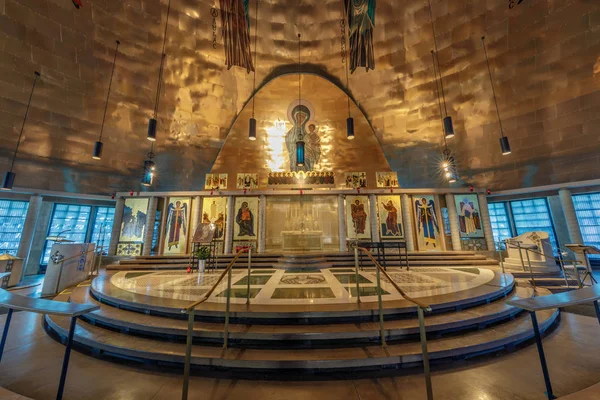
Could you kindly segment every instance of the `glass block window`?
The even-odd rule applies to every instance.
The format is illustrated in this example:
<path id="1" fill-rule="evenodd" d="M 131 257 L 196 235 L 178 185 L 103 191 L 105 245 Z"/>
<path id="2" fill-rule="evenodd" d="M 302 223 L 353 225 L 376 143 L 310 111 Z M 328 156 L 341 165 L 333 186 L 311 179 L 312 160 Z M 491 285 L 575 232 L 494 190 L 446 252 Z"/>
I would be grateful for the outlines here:
<path id="1" fill-rule="evenodd" d="M 93 225 L 90 243 L 95 243 L 97 249 L 102 246 L 104 255 L 107 255 L 111 237 L 114 220 L 115 207 L 97 207 Z"/>
<path id="2" fill-rule="evenodd" d="M 65 204 L 55 204 L 48 231 L 48 236 L 60 236 L 77 243 L 85 243 L 87 231 L 90 219 L 92 206 L 88 206 Z M 47 265 L 53 243 L 52 241 L 46 241 L 41 262 L 42 265 Z"/>
<path id="3" fill-rule="evenodd" d="M 545 198 L 533 199 L 510 202 L 515 228 L 518 235 L 532 231 L 544 231 L 548 233 L 551 245 L 555 253 L 558 253 L 558 245 L 549 208 Z"/>
<path id="4" fill-rule="evenodd" d="M 441 209 L 444 226 L 444 231 L 446 236 L 450 236 L 451 235 L 450 222 L 448 211 L 448 208 L 445 207 L 441 208 Z"/>
<path id="5" fill-rule="evenodd" d="M 593 193 L 591 194 L 584 194 L 572 196 L 577 219 L 579 223 L 581 232 L 583 238 L 584 244 L 599 247 L 600 249 L 600 193 Z M 600 258 L 598 255 L 590 255 L 590 258 Z"/>
<path id="6" fill-rule="evenodd" d="M 19 246 L 22 232 L 24 225 L 29 203 L 24 201 L 0 200 L 0 254 L 8 253 L 16 257 Z"/>
<path id="7" fill-rule="evenodd" d="M 506 207 L 506 203 L 502 202 L 497 203 L 489 203 L 488 205 L 490 218 L 494 240 L 497 249 L 502 248 L 504 250 L 505 246 L 499 243 L 513 236 L 511 230 L 510 223 Z"/>

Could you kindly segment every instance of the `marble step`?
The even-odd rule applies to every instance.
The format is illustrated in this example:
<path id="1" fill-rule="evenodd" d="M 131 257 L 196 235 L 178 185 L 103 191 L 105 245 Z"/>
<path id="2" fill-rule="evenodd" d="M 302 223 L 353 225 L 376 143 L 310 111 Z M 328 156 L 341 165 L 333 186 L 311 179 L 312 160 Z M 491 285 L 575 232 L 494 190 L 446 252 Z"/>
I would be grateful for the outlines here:
<path id="1" fill-rule="evenodd" d="M 341 323 L 337 324 L 325 323 L 317 325 L 283 325 L 237 324 L 233 320 L 229 327 L 230 339 L 247 342 L 312 341 L 332 341 L 336 340 L 353 341 L 377 341 L 380 335 L 378 322 Z M 187 320 L 148 315 L 120 309 L 100 303 L 89 294 L 89 287 L 75 288 L 70 297 L 70 302 L 81 303 L 91 303 L 99 305 L 101 309 L 86 315 L 84 319 L 92 324 L 106 326 L 125 333 L 166 336 L 184 339 L 187 332 Z M 511 318 L 519 314 L 520 310 L 506 304 L 506 300 L 513 300 L 532 297 L 534 293 L 531 288 L 517 288 L 510 295 L 494 302 L 460 311 L 428 315 L 426 319 L 426 328 L 428 333 L 465 330 L 484 326 Z M 418 334 L 418 320 L 414 317 L 384 322 L 386 339 L 398 339 Z M 224 329 L 223 323 L 196 321 L 194 328 L 194 337 L 222 342 Z"/>
<path id="2" fill-rule="evenodd" d="M 328 321 L 329 323 L 349 321 L 353 322 L 378 320 L 378 306 L 376 301 L 362 302 L 358 305 L 355 301 L 346 303 L 278 304 L 251 303 L 249 306 L 244 303 L 231 303 L 230 319 L 243 322 L 269 324 L 313 324 Z M 181 318 L 181 310 L 189 305 L 192 301 L 157 297 L 131 292 L 118 288 L 110 282 L 110 275 L 101 275 L 92 281 L 90 290 L 94 298 L 106 304 L 136 312 Z M 512 292 L 515 282 L 511 275 L 494 271 L 494 277 L 483 285 L 447 294 L 421 297 L 420 301 L 430 305 L 435 313 L 458 310 L 490 302 L 507 295 Z M 401 316 L 414 315 L 416 311 L 414 304 L 404 299 L 383 301 L 384 314 L 390 318 L 397 318 Z M 195 315 L 204 320 L 223 321 L 225 306 L 224 302 L 205 302 Z"/>
<path id="3" fill-rule="evenodd" d="M 394 368 L 417 365 L 422 362 L 421 344 L 417 341 L 392 343 L 385 347 L 370 345 L 325 349 L 320 348 L 306 349 L 223 348 L 219 346 L 213 346 L 194 344 L 192 350 L 192 365 L 205 368 L 234 370 L 242 372 L 274 372 L 278 371 L 324 373 L 345 370 Z M 139 361 L 144 363 L 153 362 L 175 366 L 179 373 L 185 357 L 185 343 L 161 341 L 124 334 L 79 321 L 75 333 L 74 339 L 76 347 L 91 349 L 93 353 L 99 356 L 105 355 Z M 534 334 L 529 316 L 525 313 L 506 323 L 487 328 L 458 335 L 450 335 L 428 340 L 428 348 L 430 360 L 452 359 L 463 358 L 501 350 L 514 346 L 532 338 Z M 67 335 L 69 324 L 69 318 L 44 315 L 45 329 L 64 339 Z M 559 314 L 559 310 L 545 310 L 537 313 L 541 331 L 545 331 L 555 322 Z"/>
<path id="4" fill-rule="evenodd" d="M 481 254 L 471 251 L 440 251 L 432 252 L 410 251 L 409 250 L 408 255 L 423 256 L 437 255 L 440 256 L 470 256 L 474 255 L 478 256 L 482 256 Z M 313 252 L 309 253 L 296 253 L 299 255 L 305 254 L 311 257 L 317 256 L 334 257 L 344 257 L 353 256 L 353 252 Z M 178 258 L 187 259 L 191 256 L 188 253 L 183 255 L 164 255 L 142 256 L 135 256 L 132 258 L 139 260 L 150 259 L 154 260 L 159 259 L 174 259 Z M 270 258 L 279 258 L 285 255 L 285 253 L 275 253 L 268 252 L 264 253 L 260 253 L 260 257 Z M 228 257 L 233 258 L 234 255 L 223 255 L 223 257 Z"/>

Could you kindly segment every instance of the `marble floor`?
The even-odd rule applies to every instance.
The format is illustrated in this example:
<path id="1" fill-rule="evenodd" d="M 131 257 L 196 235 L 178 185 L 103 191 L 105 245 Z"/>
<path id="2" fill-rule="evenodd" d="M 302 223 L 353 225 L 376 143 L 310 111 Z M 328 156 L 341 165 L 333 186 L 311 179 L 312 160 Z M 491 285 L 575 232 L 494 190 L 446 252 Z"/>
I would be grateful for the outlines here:
<path id="1" fill-rule="evenodd" d="M 357 291 L 355 270 L 351 268 L 336 268 L 311 271 L 302 270 L 252 269 L 249 276 L 247 270 L 239 269 L 233 270 L 231 291 L 232 303 L 245 303 L 248 293 L 248 281 L 250 285 L 249 296 L 254 304 L 315 304 L 354 303 L 359 292 L 363 302 L 375 302 L 378 298 L 376 273 L 374 269 L 361 269 L 358 276 L 359 286 Z M 130 271 L 119 272 L 111 277 L 111 283 L 121 289 L 134 293 L 157 297 L 194 301 L 205 295 L 217 281 L 222 272 L 189 273 L 180 270 L 152 272 Z M 408 295 L 415 298 L 453 293 L 483 285 L 491 280 L 495 275 L 491 270 L 483 268 L 454 268 L 432 267 L 415 268 L 410 270 L 389 267 L 388 273 L 392 280 L 401 286 Z M 399 300 L 401 297 L 386 277 L 382 276 L 380 289 L 383 300 Z M 223 303 L 227 296 L 227 278 L 225 278 L 209 298 L 208 302 Z"/>
<path id="2" fill-rule="evenodd" d="M 312 380 L 306 377 L 298 381 L 290 377 L 272 377 L 268 380 L 229 379 L 226 374 L 214 377 L 192 376 L 190 384 L 190 399 L 225 400 L 349 400 L 425 400 L 424 382 L 421 373 L 404 374 L 400 371 L 394 371 L 385 376 L 344 375 L 340 380 Z M 439 400 L 545 400 L 544 386 L 535 345 L 530 345 L 515 352 L 433 366 L 433 386 L 435 398 Z M 180 375 L 158 370 L 145 369 L 137 364 L 120 364 L 93 358 L 77 352 L 72 352 L 64 400 L 170 400 L 180 398 L 182 379 Z M 42 329 L 40 316 L 25 312 L 14 314 L 4 357 L 0 366 L 0 386 L 22 395 L 39 400 L 55 399 L 64 346 L 49 337 Z M 564 313 L 560 325 L 544 340 L 554 391 L 559 397 L 585 388 L 600 381 L 600 330 L 597 319 Z M 0 316 L 0 330 L 4 323 L 4 316 Z"/>

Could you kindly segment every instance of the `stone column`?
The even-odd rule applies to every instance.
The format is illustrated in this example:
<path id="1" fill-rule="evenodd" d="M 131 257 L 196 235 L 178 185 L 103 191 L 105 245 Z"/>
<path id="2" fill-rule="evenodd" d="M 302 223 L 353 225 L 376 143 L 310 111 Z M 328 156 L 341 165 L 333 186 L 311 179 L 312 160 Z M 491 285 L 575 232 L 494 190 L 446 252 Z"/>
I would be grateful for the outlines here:
<path id="1" fill-rule="evenodd" d="M 452 246 L 454 251 L 461 251 L 462 249 L 460 235 L 459 230 L 458 217 L 455 203 L 455 199 L 453 194 L 445 194 L 446 204 L 449 220 Z"/>
<path id="2" fill-rule="evenodd" d="M 30 197 L 29 204 L 21 234 L 21 237 L 17 254 L 18 257 L 23 259 L 23 274 L 27 265 L 36 226 L 42 205 L 42 197 L 39 195 L 34 195 Z"/>
<path id="3" fill-rule="evenodd" d="M 117 245 L 119 240 L 120 232 L 123 216 L 125 201 L 124 197 L 119 197 L 116 202 L 114 217 L 114 221 L 111 234 L 111 239 L 110 241 L 108 255 L 116 255 Z"/>
<path id="4" fill-rule="evenodd" d="M 339 193 L 338 198 L 338 218 L 339 232 L 340 248 L 340 252 L 347 252 L 346 245 L 347 232 L 346 229 L 345 208 L 344 195 Z"/>
<path id="5" fill-rule="evenodd" d="M 379 242 L 380 238 L 378 225 L 377 208 L 377 200 L 375 194 L 369 194 L 370 212 L 371 216 L 370 220 L 371 230 L 371 237 L 374 242 Z"/>
<path id="6" fill-rule="evenodd" d="M 584 244 L 579 223 L 577 219 L 571 193 L 568 189 L 559 189 L 559 198 L 563 213 L 565 218 L 570 241 L 570 244 Z M 574 253 L 577 260 L 585 261 L 585 256 L 582 254 Z"/>
<path id="7" fill-rule="evenodd" d="M 261 195 L 259 200 L 259 204 L 258 229 L 259 230 L 258 235 L 257 252 L 261 253 L 265 252 L 266 238 L 266 195 Z"/>
<path id="8" fill-rule="evenodd" d="M 193 238 L 197 228 L 202 218 L 201 214 L 202 206 L 202 197 L 198 196 L 194 196 L 192 200 L 192 206 L 191 210 L 189 235 L 188 244 L 189 253 L 193 250 L 192 245 Z"/>
<path id="9" fill-rule="evenodd" d="M 402 194 L 401 198 L 402 202 L 402 209 L 404 228 L 404 233 L 408 251 L 414 251 L 415 249 L 414 238 L 413 234 L 412 211 L 412 205 L 408 194 Z"/>
<path id="10" fill-rule="evenodd" d="M 491 223 L 490 219 L 488 206 L 487 199 L 486 195 L 479 193 L 478 196 L 481 218 L 487 247 L 489 251 L 495 251 L 495 246 Z"/>
<path id="11" fill-rule="evenodd" d="M 232 254 L 233 240 L 233 235 L 234 229 L 233 231 L 234 215 L 234 203 L 235 199 L 234 196 L 228 196 L 227 205 L 226 227 L 225 231 L 224 248 L 224 254 Z"/>
<path id="12" fill-rule="evenodd" d="M 154 234 L 156 214 L 158 199 L 157 197 L 150 197 L 149 200 L 146 221 L 146 228 L 144 236 L 144 240 L 143 244 L 142 253 L 143 256 L 148 256 L 151 254 L 152 246 L 152 241 Z"/>

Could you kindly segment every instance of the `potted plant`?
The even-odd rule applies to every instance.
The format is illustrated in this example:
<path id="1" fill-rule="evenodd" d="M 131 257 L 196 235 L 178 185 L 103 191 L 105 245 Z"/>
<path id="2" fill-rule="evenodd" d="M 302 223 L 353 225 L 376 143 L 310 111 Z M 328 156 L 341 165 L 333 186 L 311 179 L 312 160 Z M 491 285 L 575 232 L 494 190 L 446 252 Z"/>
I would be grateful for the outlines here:
<path id="1" fill-rule="evenodd" d="M 198 259 L 198 268 L 199 272 L 203 272 L 205 271 L 206 261 L 210 257 L 211 253 L 209 247 L 205 246 L 201 246 L 196 250 L 195 255 Z"/>

